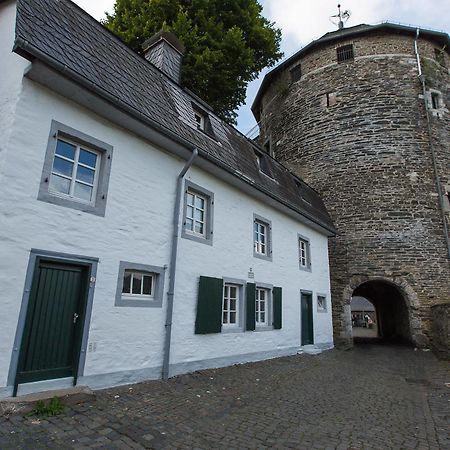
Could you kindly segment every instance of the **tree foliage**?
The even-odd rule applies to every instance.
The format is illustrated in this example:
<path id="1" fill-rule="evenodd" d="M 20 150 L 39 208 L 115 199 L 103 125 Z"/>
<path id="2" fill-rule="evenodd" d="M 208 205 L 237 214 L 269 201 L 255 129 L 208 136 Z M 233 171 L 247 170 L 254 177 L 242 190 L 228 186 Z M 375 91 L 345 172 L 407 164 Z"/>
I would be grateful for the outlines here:
<path id="1" fill-rule="evenodd" d="M 161 29 L 173 32 L 185 46 L 186 52 L 183 61 L 181 79 L 183 84 L 212 106 L 218 115 L 229 122 L 234 123 L 237 115 L 236 110 L 244 102 L 247 84 L 256 78 L 258 74 L 264 67 L 273 65 L 283 55 L 280 51 L 281 30 L 261 15 L 262 8 L 257 0 L 116 0 L 114 11 L 111 15 L 107 14 L 104 24 L 137 52 L 141 52 L 143 42 Z"/>

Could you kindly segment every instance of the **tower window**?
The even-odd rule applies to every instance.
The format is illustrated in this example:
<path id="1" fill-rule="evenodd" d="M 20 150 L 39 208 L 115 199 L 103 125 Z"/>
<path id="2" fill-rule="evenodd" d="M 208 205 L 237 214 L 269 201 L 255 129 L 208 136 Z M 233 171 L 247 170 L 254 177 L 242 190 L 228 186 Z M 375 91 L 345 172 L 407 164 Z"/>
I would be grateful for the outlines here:
<path id="1" fill-rule="evenodd" d="M 354 49 L 353 44 L 349 44 L 337 48 L 336 50 L 337 54 L 337 62 L 344 62 L 354 60 Z"/>
<path id="2" fill-rule="evenodd" d="M 434 92 L 432 92 L 431 95 L 431 103 L 432 109 L 439 109 L 439 94 Z"/>
<path id="3" fill-rule="evenodd" d="M 302 74 L 301 65 L 299 64 L 297 65 L 291 69 L 290 70 L 291 82 L 293 82 L 293 83 L 301 79 Z"/>

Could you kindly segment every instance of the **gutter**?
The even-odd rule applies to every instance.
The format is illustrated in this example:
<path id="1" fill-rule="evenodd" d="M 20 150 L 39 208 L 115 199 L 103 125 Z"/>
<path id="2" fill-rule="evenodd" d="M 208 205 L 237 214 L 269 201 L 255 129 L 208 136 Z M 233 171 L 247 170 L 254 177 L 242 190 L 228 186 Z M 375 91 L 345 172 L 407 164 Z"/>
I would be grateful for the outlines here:
<path id="1" fill-rule="evenodd" d="M 169 287 L 167 295 L 167 302 L 165 328 L 165 338 L 163 352 L 162 378 L 166 381 L 169 377 L 170 357 L 173 311 L 177 256 L 179 233 L 179 220 L 181 205 L 184 178 L 188 170 L 189 170 L 198 154 L 197 148 L 194 148 L 190 159 L 188 160 L 177 178 L 176 193 L 173 218 L 173 230 L 169 274 Z"/>
<path id="2" fill-rule="evenodd" d="M 427 125 L 429 148 L 431 154 L 433 169 L 437 191 L 439 199 L 440 212 L 443 220 L 444 237 L 447 245 L 447 255 L 450 260 L 450 242 L 449 231 L 445 215 L 444 196 L 440 182 L 436 156 L 433 143 L 432 134 L 429 111 L 426 94 L 426 83 L 425 76 L 422 72 L 419 52 L 417 42 L 419 37 L 420 29 L 417 27 L 414 45 L 415 53 L 418 67 L 419 79 L 422 85 L 422 91 L 425 109 Z"/>

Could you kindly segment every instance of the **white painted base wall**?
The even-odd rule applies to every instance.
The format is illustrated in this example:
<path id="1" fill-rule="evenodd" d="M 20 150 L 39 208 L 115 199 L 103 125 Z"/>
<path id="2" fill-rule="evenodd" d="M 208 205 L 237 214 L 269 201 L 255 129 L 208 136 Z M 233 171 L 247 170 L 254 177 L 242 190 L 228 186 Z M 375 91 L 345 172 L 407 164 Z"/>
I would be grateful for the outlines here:
<path id="1" fill-rule="evenodd" d="M 15 95 L 6 95 L 7 86 L 0 86 L 1 118 L 10 124 L 0 128 L 0 237 L 0 302 L 2 306 L 0 333 L 0 396 L 11 395 L 11 389 L 7 384 L 12 353 L 19 351 L 13 345 L 18 322 L 28 262 L 32 248 L 99 258 L 97 275 L 84 374 L 77 382 L 97 388 L 161 377 L 168 279 L 166 279 L 162 308 L 114 307 L 120 260 L 158 266 L 169 265 L 176 178 L 185 162 L 164 152 L 83 108 L 22 77 L 27 62 L 11 52 L 12 38 L 0 42 L 0 60 L 11 59 L 7 78 L 16 91 Z M 333 342 L 331 313 L 327 237 L 193 166 L 186 178 L 214 193 L 214 241 L 212 246 L 185 239 L 179 241 L 174 308 L 170 375 L 175 375 L 194 370 L 293 354 L 300 348 L 301 325 L 300 306 L 300 290 L 313 291 L 315 344 L 330 348 Z M 114 150 L 105 218 L 36 200 L 52 119 L 114 146 Z M 282 330 L 194 335 L 199 275 L 222 278 L 227 277 L 272 284 L 283 288 Z M 272 221 L 273 261 L 266 261 L 253 257 L 253 213 Z M 311 244 L 312 272 L 299 270 L 297 234 L 309 237 Z M 327 295 L 327 312 L 317 312 L 317 293 Z M 5 13 L 0 5 L 0 31 L 12 16 Z M 255 279 L 247 278 L 251 268 Z"/>

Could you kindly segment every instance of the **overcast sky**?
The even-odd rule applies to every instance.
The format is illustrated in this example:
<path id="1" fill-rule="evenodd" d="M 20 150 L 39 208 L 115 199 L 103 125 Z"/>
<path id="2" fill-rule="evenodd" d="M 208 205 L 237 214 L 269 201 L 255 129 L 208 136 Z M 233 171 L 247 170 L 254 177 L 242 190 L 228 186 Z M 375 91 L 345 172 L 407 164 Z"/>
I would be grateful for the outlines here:
<path id="1" fill-rule="evenodd" d="M 336 28 L 330 20 L 330 16 L 336 14 L 338 1 L 332 0 L 259 0 L 264 8 L 263 15 L 280 27 L 283 33 L 282 48 L 286 58 L 311 41 Z M 431 28 L 448 32 L 450 28 L 450 1 L 446 0 L 342 0 L 342 10 L 351 10 L 351 16 L 346 26 L 353 26 L 361 23 L 372 24 L 385 20 L 406 24 L 419 25 L 425 28 Z M 246 104 L 239 109 L 238 128 L 245 134 L 255 123 L 250 110 L 250 107 L 264 74 L 264 71 L 258 79 L 249 85 Z M 99 20 L 105 17 L 105 11 L 112 12 L 115 0 L 74 0 L 82 8 Z"/>

